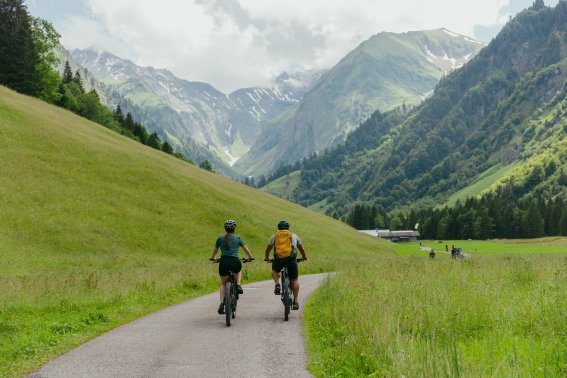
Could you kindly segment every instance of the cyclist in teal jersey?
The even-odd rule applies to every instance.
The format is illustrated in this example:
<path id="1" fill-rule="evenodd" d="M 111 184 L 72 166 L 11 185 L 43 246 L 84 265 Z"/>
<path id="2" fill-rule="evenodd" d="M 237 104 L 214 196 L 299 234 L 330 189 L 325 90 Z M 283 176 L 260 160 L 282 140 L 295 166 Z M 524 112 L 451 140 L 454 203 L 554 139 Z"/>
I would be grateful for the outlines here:
<path id="1" fill-rule="evenodd" d="M 247 255 L 249 261 L 253 260 L 252 254 L 242 239 L 238 236 L 234 235 L 236 224 L 235 220 L 227 220 L 224 224 L 226 234 L 217 238 L 215 246 L 212 252 L 211 260 L 214 260 L 220 248 L 221 254 L 219 265 L 219 273 L 221 281 L 220 288 L 220 299 L 221 303 L 218 310 L 218 314 L 224 314 L 224 301 L 225 287 L 228 280 L 229 272 L 232 271 L 235 275 L 237 286 L 236 285 L 238 294 L 243 294 L 243 290 L 241 284 L 241 275 L 242 264 L 239 258 L 238 253 L 239 246 L 243 249 Z"/>

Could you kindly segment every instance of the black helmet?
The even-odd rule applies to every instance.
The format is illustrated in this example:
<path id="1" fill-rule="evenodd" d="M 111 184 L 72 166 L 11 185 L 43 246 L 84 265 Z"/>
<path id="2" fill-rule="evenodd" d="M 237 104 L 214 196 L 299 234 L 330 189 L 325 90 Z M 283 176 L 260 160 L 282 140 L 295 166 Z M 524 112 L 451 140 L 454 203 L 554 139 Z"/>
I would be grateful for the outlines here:
<path id="1" fill-rule="evenodd" d="M 237 224 L 236 225 L 236 221 L 230 219 L 225 221 L 224 226 L 225 230 L 234 230 Z"/>
<path id="2" fill-rule="evenodd" d="M 289 230 L 290 226 L 288 222 L 284 220 L 281 220 L 278 224 L 278 230 Z"/>

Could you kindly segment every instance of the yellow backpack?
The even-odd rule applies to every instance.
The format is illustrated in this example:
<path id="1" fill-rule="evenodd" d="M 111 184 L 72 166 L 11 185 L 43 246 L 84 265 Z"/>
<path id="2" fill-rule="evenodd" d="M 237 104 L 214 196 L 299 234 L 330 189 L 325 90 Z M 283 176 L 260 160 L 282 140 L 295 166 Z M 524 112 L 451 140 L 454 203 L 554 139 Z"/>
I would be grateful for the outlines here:
<path id="1" fill-rule="evenodd" d="M 292 242 L 292 236 L 290 230 L 280 230 L 276 232 L 274 239 L 274 253 L 277 258 L 285 258 L 291 256 L 293 251 Z"/>

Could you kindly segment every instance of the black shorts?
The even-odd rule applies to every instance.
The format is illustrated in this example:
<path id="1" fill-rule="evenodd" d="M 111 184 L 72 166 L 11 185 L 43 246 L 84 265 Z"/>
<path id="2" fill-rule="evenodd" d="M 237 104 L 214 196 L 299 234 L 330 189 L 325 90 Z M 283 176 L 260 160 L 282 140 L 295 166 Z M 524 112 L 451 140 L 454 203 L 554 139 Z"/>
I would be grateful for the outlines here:
<path id="1" fill-rule="evenodd" d="M 272 270 L 279 272 L 287 265 L 288 273 L 290 279 L 298 279 L 298 265 L 296 257 L 287 257 L 289 258 L 280 259 L 274 258 L 272 264 Z"/>
<path id="2" fill-rule="evenodd" d="M 222 276 L 228 276 L 230 271 L 234 273 L 236 273 L 240 272 L 242 268 L 242 264 L 239 258 L 237 257 L 232 257 L 228 256 L 230 257 L 221 257 L 219 264 L 219 275 Z"/>

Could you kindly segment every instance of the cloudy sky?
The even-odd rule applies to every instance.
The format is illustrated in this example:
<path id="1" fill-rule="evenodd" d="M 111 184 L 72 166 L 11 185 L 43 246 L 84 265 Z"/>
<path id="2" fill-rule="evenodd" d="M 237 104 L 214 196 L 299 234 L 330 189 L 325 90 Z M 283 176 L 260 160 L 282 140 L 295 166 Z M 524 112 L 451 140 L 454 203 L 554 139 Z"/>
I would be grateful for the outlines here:
<path id="1" fill-rule="evenodd" d="M 532 4 L 533 0 L 287 0 L 39 0 L 24 0 L 31 15 L 46 19 L 52 23 L 62 36 L 61 42 L 68 49 L 95 46 L 140 65 L 168 69 L 181 78 L 209 83 L 225 93 L 244 87 L 270 85 L 270 80 L 283 71 L 291 72 L 313 68 L 330 68 L 361 42 L 382 31 L 397 32 L 443 28 L 488 42 L 511 16 Z M 545 0 L 546 5 L 555 6 L 559 0 Z"/>

